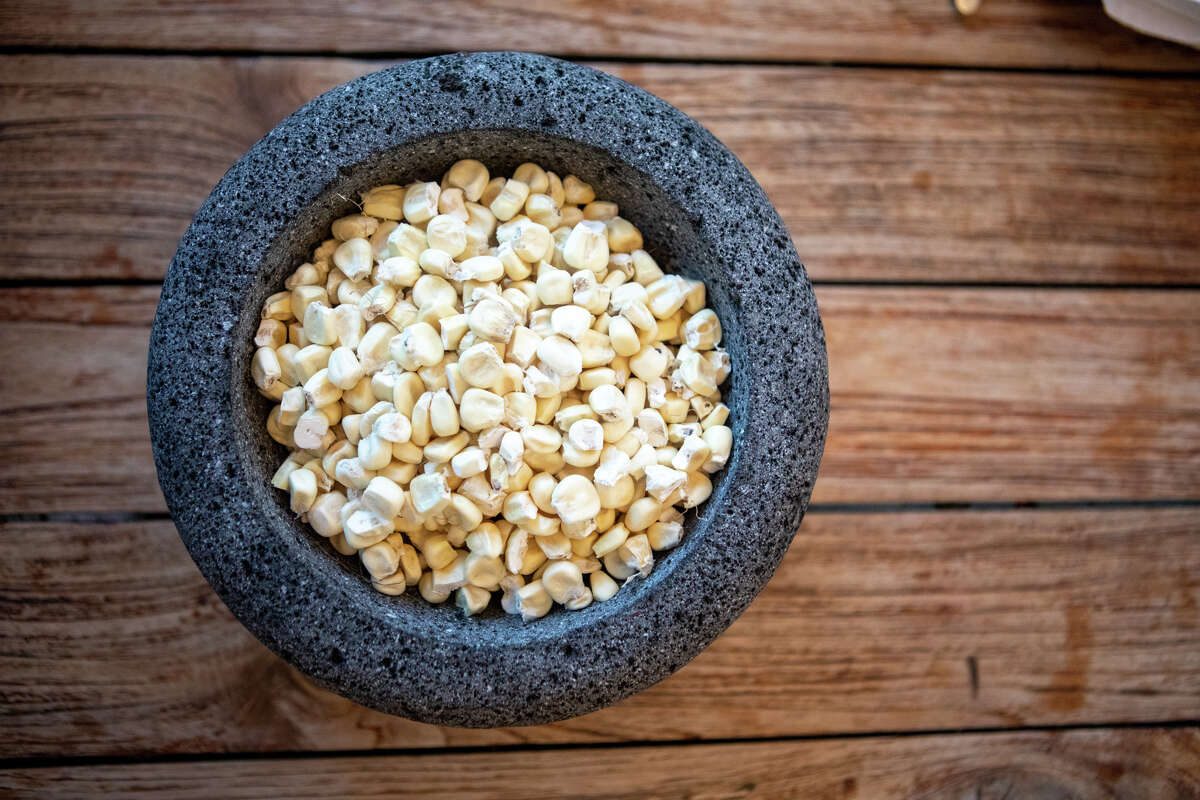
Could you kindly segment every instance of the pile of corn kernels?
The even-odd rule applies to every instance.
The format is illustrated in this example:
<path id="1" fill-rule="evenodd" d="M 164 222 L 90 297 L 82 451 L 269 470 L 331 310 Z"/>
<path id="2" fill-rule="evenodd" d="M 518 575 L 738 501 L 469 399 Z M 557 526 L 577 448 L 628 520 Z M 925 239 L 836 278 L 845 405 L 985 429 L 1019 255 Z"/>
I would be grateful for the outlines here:
<path id="1" fill-rule="evenodd" d="M 265 423 L 270 436 L 292 450 L 271 481 L 290 495 L 290 508 L 344 555 L 358 555 L 376 590 L 395 596 L 413 585 L 432 604 L 451 598 L 468 615 L 481 612 L 498 590 L 503 609 L 529 620 L 543 617 L 556 602 L 573 611 L 614 597 L 620 582 L 651 571 L 655 552 L 676 547 L 683 535 L 683 512 L 710 497 L 712 474 L 725 466 L 733 441 L 719 387 L 731 371 L 717 316 L 706 304 L 704 283 L 664 273 L 643 247 L 642 236 L 612 202 L 597 201 L 589 184 L 523 163 L 510 178 L 493 177 L 481 162 L 463 159 L 438 182 L 378 186 L 362 195 L 361 213 L 335 220 L 331 235 L 264 305 L 250 373 L 261 393 L 275 402 Z"/>

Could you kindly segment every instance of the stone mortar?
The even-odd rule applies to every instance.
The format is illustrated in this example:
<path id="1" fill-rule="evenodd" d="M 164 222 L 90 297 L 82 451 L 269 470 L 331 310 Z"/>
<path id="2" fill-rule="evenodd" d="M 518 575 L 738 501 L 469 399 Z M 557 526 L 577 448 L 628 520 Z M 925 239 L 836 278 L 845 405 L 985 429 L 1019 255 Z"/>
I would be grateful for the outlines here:
<path id="1" fill-rule="evenodd" d="M 272 650 L 323 686 L 374 709 L 435 724 L 478 727 L 546 723 L 600 709 L 662 680 L 698 654 L 739 616 L 776 570 L 806 510 L 822 453 L 828 417 L 826 349 L 813 291 L 780 217 L 746 168 L 707 130 L 665 102 L 604 72 L 530 54 L 488 53 L 424 59 L 376 72 L 329 91 L 281 122 L 230 169 L 201 207 L 170 264 L 152 332 L 148 373 L 149 420 L 160 483 L 180 535 L 203 574 L 239 620 Z M 288 511 L 285 495 L 268 484 L 285 451 L 267 437 L 263 423 L 269 404 L 256 393 L 247 373 L 261 303 L 324 237 L 332 220 L 355 210 L 350 199 L 372 185 L 439 178 L 451 162 L 472 156 L 502 172 L 530 159 L 560 174 L 577 173 L 643 231 L 650 251 L 666 269 L 706 281 L 710 304 L 721 318 L 734 372 L 723 389 L 730 407 L 735 449 L 710 498 L 691 518 L 683 545 L 660 558 L 649 578 L 634 580 L 609 601 L 527 623 L 496 610 L 468 620 L 452 604 L 431 607 L 414 592 L 396 598 L 373 591 L 356 560 L 339 556 Z"/>

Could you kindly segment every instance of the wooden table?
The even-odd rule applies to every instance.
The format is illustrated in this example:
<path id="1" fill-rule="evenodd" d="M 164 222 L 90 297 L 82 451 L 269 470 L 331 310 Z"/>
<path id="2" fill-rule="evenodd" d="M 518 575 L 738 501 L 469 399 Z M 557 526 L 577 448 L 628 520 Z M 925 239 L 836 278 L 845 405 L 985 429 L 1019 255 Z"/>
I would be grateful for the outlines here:
<path id="1" fill-rule="evenodd" d="M 419 797 L 1200 797 L 1200 329 L 1200 54 L 1125 31 L 1085 0 L 986 0 L 977 16 L 959 19 L 943 0 L 895 0 L 708 3 L 444 0 L 437 4 L 300 1 L 5 0 L 0 6 L 0 327 L 0 593 L 0 795 L 141 794 L 166 797 L 350 797 L 380 793 Z M 253 639 L 225 609 L 193 566 L 167 518 L 151 464 L 143 394 L 147 335 L 164 269 L 190 217 L 223 171 L 278 119 L 321 91 L 394 60 L 448 49 L 528 48 L 585 60 L 658 94 L 703 122 L 747 163 L 782 212 L 814 281 L 828 334 L 833 406 L 828 444 L 809 515 L 779 573 L 748 612 L 706 652 L 672 678 L 611 709 L 548 726 L 497 730 L 444 729 L 377 714 L 314 687 Z"/>

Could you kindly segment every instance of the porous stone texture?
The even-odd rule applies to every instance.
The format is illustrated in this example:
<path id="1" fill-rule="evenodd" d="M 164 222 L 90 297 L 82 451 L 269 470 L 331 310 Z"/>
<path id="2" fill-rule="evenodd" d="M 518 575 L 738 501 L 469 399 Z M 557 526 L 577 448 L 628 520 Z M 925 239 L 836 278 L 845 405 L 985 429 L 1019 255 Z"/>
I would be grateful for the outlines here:
<path id="1" fill-rule="evenodd" d="M 606 73 L 528 53 L 487 53 L 423 59 L 366 76 L 323 94 L 280 123 L 229 170 L 200 209 L 170 265 L 152 332 L 148 376 L 149 419 L 159 479 L 177 528 L 197 565 L 229 608 L 267 646 L 325 687 L 372 708 L 430 723 L 477 727 L 544 723 L 596 710 L 652 685 L 687 663 L 739 616 L 776 570 L 806 509 L 822 454 L 828 415 L 826 349 L 812 288 L 780 218 L 746 168 L 704 128 L 665 102 Z M 709 500 L 691 518 L 683 545 L 661 558 L 649 578 L 633 580 L 610 601 L 526 623 L 497 609 L 466 619 L 453 605 L 431 607 L 414 592 L 395 598 L 374 592 L 356 560 L 342 558 L 287 510 L 286 496 L 267 482 L 285 453 L 264 431 L 268 402 L 256 393 L 247 371 L 261 303 L 325 236 L 332 220 L 353 210 L 351 199 L 372 185 L 439 178 L 450 164 L 464 156 L 506 172 L 527 159 L 590 182 L 644 232 L 649 249 L 664 267 L 707 282 L 710 304 L 720 316 L 734 371 L 723 392 L 732 409 L 734 451 Z"/>

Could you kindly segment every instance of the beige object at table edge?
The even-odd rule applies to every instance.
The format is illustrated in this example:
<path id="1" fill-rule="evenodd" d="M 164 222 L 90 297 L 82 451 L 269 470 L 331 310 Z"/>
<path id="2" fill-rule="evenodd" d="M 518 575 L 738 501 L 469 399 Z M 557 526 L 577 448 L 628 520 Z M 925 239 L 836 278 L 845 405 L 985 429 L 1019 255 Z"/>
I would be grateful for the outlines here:
<path id="1" fill-rule="evenodd" d="M 1143 33 L 1194 47 L 1200 47 L 1200 0 L 1103 0 L 1104 7 L 1109 16 L 1121 23 Z"/>

